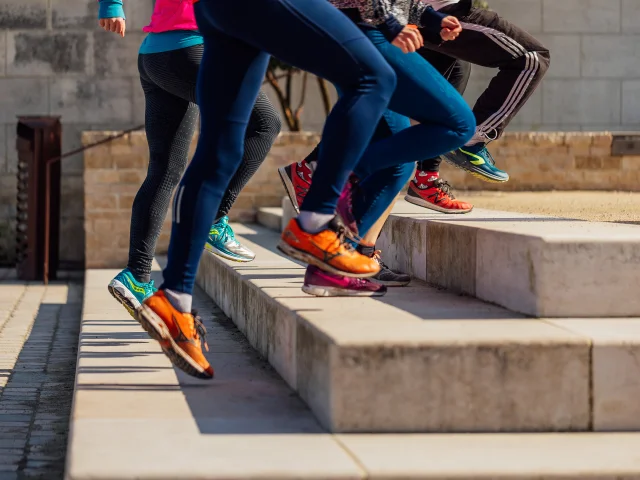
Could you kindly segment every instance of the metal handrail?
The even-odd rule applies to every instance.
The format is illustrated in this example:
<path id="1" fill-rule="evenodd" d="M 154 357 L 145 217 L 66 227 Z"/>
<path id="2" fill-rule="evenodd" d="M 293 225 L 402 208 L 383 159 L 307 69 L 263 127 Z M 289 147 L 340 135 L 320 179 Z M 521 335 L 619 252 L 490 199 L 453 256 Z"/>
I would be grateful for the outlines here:
<path id="1" fill-rule="evenodd" d="M 48 285 L 49 275 L 49 255 L 50 233 L 50 203 L 51 189 L 50 182 L 51 172 L 50 174 L 51 165 L 73 155 L 80 153 L 103 144 L 111 142 L 135 131 L 142 130 L 145 125 L 139 125 L 106 138 L 95 143 L 78 148 L 47 160 L 46 162 L 45 181 L 45 206 L 44 259 L 44 285 Z"/>

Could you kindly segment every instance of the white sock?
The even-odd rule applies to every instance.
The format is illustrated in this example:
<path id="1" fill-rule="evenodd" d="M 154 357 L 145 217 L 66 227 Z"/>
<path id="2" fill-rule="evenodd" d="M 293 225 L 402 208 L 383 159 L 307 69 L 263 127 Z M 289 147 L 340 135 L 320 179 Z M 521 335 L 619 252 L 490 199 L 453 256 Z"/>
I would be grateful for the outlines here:
<path id="1" fill-rule="evenodd" d="M 303 230 L 309 233 L 317 233 L 325 229 L 328 224 L 334 217 L 334 215 L 328 214 L 314 213 L 316 212 L 301 211 L 297 218 L 300 225 Z"/>
<path id="2" fill-rule="evenodd" d="M 173 307 L 177 309 L 180 313 L 191 313 L 192 307 L 192 295 L 167 289 L 164 290 L 165 295 Z"/>
<path id="3" fill-rule="evenodd" d="M 309 167 L 313 174 L 315 171 L 317 166 L 317 162 L 315 161 L 312 161 L 308 162 Z"/>

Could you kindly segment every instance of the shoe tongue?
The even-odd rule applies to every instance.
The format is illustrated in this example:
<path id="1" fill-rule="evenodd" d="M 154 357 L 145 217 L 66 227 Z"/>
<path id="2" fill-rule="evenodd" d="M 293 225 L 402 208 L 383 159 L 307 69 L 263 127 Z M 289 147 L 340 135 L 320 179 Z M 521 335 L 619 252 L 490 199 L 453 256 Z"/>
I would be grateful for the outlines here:
<path id="1" fill-rule="evenodd" d="M 221 218 L 217 223 L 221 224 L 226 225 L 229 223 L 229 217 L 227 216 L 225 216 Z"/>

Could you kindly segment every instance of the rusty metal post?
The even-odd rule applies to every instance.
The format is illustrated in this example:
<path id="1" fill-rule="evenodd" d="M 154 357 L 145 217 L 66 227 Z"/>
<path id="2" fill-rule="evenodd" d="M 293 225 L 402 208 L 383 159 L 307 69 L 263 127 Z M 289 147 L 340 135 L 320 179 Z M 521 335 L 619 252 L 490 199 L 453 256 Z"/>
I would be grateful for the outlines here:
<path id="1" fill-rule="evenodd" d="M 50 278 L 56 278 L 58 263 L 60 211 L 60 166 L 59 161 L 49 166 L 50 160 L 60 158 L 61 150 L 61 125 L 58 117 L 19 117 L 17 129 L 18 171 L 17 212 L 17 271 L 19 279 L 28 280 L 43 280 L 46 284 Z"/>

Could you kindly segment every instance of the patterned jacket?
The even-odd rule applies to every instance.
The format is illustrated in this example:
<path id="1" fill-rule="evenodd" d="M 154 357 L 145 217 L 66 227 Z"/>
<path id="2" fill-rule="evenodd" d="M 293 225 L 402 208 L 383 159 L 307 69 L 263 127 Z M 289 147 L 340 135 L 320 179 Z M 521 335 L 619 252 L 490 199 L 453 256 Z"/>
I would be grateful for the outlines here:
<path id="1" fill-rule="evenodd" d="M 379 29 L 389 41 L 393 41 L 407 24 L 412 24 L 429 29 L 435 33 L 440 32 L 442 19 L 446 16 L 435 11 L 432 6 L 423 0 L 328 0 L 337 8 L 344 11 L 358 11 L 360 20 L 363 23 Z M 349 15 L 352 19 L 354 15 Z"/>

